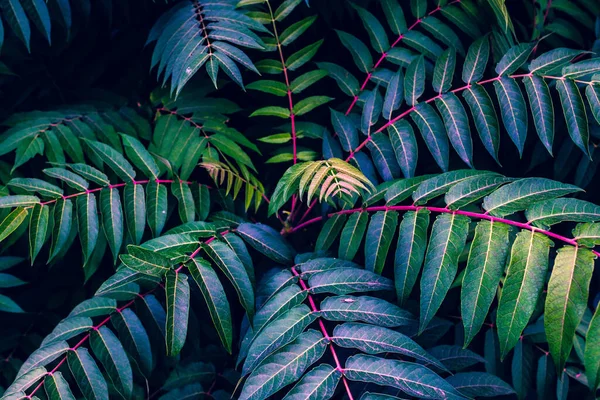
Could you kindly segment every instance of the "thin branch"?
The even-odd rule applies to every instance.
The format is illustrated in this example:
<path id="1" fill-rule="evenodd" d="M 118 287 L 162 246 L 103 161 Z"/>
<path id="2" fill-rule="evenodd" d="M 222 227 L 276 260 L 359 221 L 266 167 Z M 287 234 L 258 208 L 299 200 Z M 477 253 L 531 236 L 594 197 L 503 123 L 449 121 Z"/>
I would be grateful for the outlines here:
<path id="1" fill-rule="evenodd" d="M 330 336 L 323 322 L 322 318 L 318 317 L 318 321 L 320 329 L 323 335 L 328 342 L 328 347 L 334 360 L 336 366 L 336 370 L 342 374 L 342 381 L 349 399 L 354 400 L 354 398 L 352 394 L 347 380 L 344 374 L 344 370 L 340 362 L 338 357 L 334 346 Z M 295 267 L 292 267 L 291 270 L 294 275 L 298 278 L 299 283 L 302 289 L 308 293 L 308 298 L 309 302 L 312 312 L 316 313 L 320 312 L 312 296 L 309 292 L 309 288 L 306 283 L 301 277 Z"/>
<path id="2" fill-rule="evenodd" d="M 536 232 L 573 246 L 578 246 L 577 240 L 563 236 L 550 231 L 538 228 L 528 223 L 523 223 L 507 219 L 495 217 L 488 214 L 459 210 L 452 210 L 447 208 L 424 206 L 407 205 L 405 206 L 374 206 L 363 208 L 357 208 L 330 213 L 328 216 L 351 214 L 359 212 L 396 211 L 416 211 L 424 209 L 434 213 L 462 215 L 472 218 L 497 222 Z M 304 222 L 288 231 L 289 234 L 296 232 L 306 227 L 324 219 L 323 215 Z M 600 252 L 592 249 L 591 251 L 596 255 L 600 257 Z"/>
<path id="3" fill-rule="evenodd" d="M 422 23 L 427 17 L 423 17 L 418 19 L 408 28 L 406 32 L 399 35 L 397 39 L 392 43 L 389 49 L 382 53 L 380 57 L 377 61 L 372 68 L 371 72 L 368 72 L 366 77 L 361 86 L 358 93 L 354 97 L 352 101 L 345 114 L 345 115 L 349 115 L 352 110 L 357 102 L 360 94 L 365 88 L 372 76 L 374 71 L 378 68 L 381 63 L 387 58 L 389 50 L 393 49 L 397 45 L 403 40 L 405 33 L 414 29 Z M 430 16 L 440 11 L 445 8 L 457 3 L 460 3 L 461 0 L 454 0 L 443 6 L 439 6 L 427 14 Z"/>

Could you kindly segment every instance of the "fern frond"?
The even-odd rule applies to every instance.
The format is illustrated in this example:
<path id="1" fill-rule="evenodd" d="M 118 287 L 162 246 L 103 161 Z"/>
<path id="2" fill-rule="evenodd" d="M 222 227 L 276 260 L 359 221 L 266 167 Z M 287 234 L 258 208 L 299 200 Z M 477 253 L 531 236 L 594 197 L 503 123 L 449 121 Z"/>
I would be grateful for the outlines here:
<path id="1" fill-rule="evenodd" d="M 293 195 L 297 194 L 302 199 L 305 193 L 308 202 L 317 197 L 320 202 L 324 201 L 329 202 L 337 198 L 344 203 L 350 205 L 355 202 L 356 196 L 371 192 L 375 188 L 370 180 L 365 177 L 360 170 L 339 159 L 333 158 L 327 160 L 301 163 L 291 167 L 286 171 L 276 187 L 269 205 L 269 213 L 272 214 L 279 210 Z"/>
<path id="2" fill-rule="evenodd" d="M 237 0 L 226 0 L 217 5 L 203 0 L 182 0 L 158 20 L 149 34 L 147 43 L 156 42 L 152 58 L 152 68 L 158 67 L 158 76 L 163 75 L 163 85 L 169 78 L 171 82 L 171 92 L 177 96 L 186 84 L 202 66 L 206 66 L 206 71 L 216 87 L 218 73 L 221 69 L 234 81 L 243 88 L 242 77 L 236 63 L 256 72 L 256 67 L 244 52 L 238 48 L 263 49 L 265 45 L 255 32 L 265 32 L 264 27 L 236 8 Z"/>
<path id="3" fill-rule="evenodd" d="M 218 186 L 225 186 L 225 194 L 228 195 L 231 193 L 234 200 L 237 198 L 242 188 L 245 188 L 244 202 L 246 211 L 254 203 L 255 210 L 258 210 L 263 200 L 267 200 L 264 188 L 262 184 L 257 177 L 250 173 L 247 168 L 241 166 L 239 171 L 229 164 L 215 160 L 205 158 L 199 165 L 206 170 Z"/>

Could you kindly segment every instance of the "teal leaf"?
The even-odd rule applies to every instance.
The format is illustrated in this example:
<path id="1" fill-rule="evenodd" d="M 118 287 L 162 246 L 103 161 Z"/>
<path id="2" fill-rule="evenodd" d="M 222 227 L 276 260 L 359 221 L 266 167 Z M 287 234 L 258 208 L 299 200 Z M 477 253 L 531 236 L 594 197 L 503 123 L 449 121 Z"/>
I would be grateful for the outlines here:
<path id="1" fill-rule="evenodd" d="M 109 400 L 108 386 L 102 374 L 95 361 L 86 348 L 80 348 L 75 351 L 68 352 L 67 360 L 69 368 L 79 388 L 86 399 L 101 400 Z"/>
<path id="2" fill-rule="evenodd" d="M 448 377 L 445 379 L 460 392 L 464 395 L 471 398 L 505 396 L 515 394 L 514 389 L 508 384 L 496 376 L 485 372 L 461 372 Z"/>
<path id="3" fill-rule="evenodd" d="M 430 200 L 447 192 L 455 185 L 468 179 L 478 176 L 485 176 L 496 175 L 488 171 L 468 170 L 456 170 L 432 177 L 422 182 L 412 194 L 412 198 L 415 205 L 424 204 Z"/>
<path id="4" fill-rule="evenodd" d="M 355 63 L 361 72 L 369 73 L 373 65 L 373 60 L 368 48 L 365 44 L 354 36 L 345 32 L 340 31 L 336 30 L 338 36 L 345 48 L 349 50 Z"/>
<path id="5" fill-rule="evenodd" d="M 107 190 L 100 191 L 100 208 L 102 215 L 102 224 L 106 238 L 113 255 L 113 260 L 116 262 L 123 240 L 124 229 L 123 226 L 123 212 L 118 189 L 110 188 Z"/>
<path id="6" fill-rule="evenodd" d="M 425 88 L 425 70 L 424 57 L 420 56 L 411 62 L 406 71 L 404 78 L 404 95 L 406 102 L 409 106 L 416 106 L 418 99 L 424 92 Z"/>
<path id="7" fill-rule="evenodd" d="M 503 55 L 503 56 L 497 64 L 495 68 L 496 73 L 500 76 L 506 75 L 510 75 L 516 71 L 526 62 L 537 43 L 524 43 L 522 44 L 518 44 L 510 48 L 507 53 Z"/>
<path id="8" fill-rule="evenodd" d="M 594 222 L 600 220 L 600 207 L 592 203 L 577 199 L 565 198 L 555 199 L 538 202 L 534 204 L 526 210 L 525 215 L 528 222 L 543 229 L 547 229 L 552 225 L 565 221 L 580 222 Z"/>
<path id="9" fill-rule="evenodd" d="M 376 17 L 367 10 L 352 3 L 350 4 L 357 12 L 369 36 L 371 42 L 371 46 L 379 53 L 383 53 L 388 50 L 390 46 L 387 35 L 385 30 Z"/>
<path id="10" fill-rule="evenodd" d="M 75 400 L 75 397 L 72 392 L 67 381 L 65 379 L 60 371 L 58 371 L 53 373 L 49 376 L 45 378 L 44 383 L 44 387 L 49 399 L 71 400 Z"/>
<path id="11" fill-rule="evenodd" d="M 336 388 L 342 376 L 342 372 L 328 364 L 322 364 L 308 371 L 289 392 L 284 398 L 284 400 L 328 400 L 334 395 Z"/>
<path id="12" fill-rule="evenodd" d="M 134 181 L 136 173 L 132 166 L 123 156 L 123 155 L 111 147 L 103 143 L 89 140 L 85 140 L 87 144 L 102 161 L 106 163 L 123 181 L 128 182 Z"/>
<path id="13" fill-rule="evenodd" d="M 574 143 L 589 157 L 591 158 L 588 147 L 589 141 L 588 120 L 581 94 L 576 84 L 570 80 L 557 80 L 556 87 L 559 93 L 564 114 L 569 134 Z"/>
<path id="14" fill-rule="evenodd" d="M 374 214 L 371 218 L 368 228 L 365 241 L 365 266 L 366 270 L 374 272 L 380 275 L 382 274 L 389 249 L 396 230 L 398 216 L 397 212 L 391 211 L 382 211 Z"/>
<path id="15" fill-rule="evenodd" d="M 439 116 L 433 108 L 428 103 L 419 103 L 411 113 L 411 117 L 417 126 L 429 150 L 439 167 L 444 171 L 448 171 L 449 159 L 449 151 L 448 138 L 445 132 L 445 128 Z"/>
<path id="16" fill-rule="evenodd" d="M 501 114 L 504 125 L 511 139 L 518 149 L 520 157 L 522 155 L 527 133 L 527 109 L 526 104 L 520 89 L 515 80 L 507 77 L 503 77 L 498 80 L 493 82 L 500 105 Z"/>
<path id="17" fill-rule="evenodd" d="M 71 317 L 71 315 L 59 323 L 52 331 L 49 335 L 45 337 L 41 344 L 42 347 L 59 341 L 70 339 L 82 333 L 89 331 L 94 326 L 90 317 L 78 316 Z"/>
<path id="18" fill-rule="evenodd" d="M 452 93 L 447 93 L 436 99 L 436 105 L 442 117 L 451 144 L 460 157 L 468 166 L 473 167 L 472 161 L 473 155 L 472 141 L 471 136 L 468 117 L 462 104 L 456 95 Z"/>
<path id="19" fill-rule="evenodd" d="M 493 193 L 484 198 L 483 207 L 488 213 L 495 216 L 502 217 L 525 209 L 535 202 L 552 199 L 583 190 L 578 187 L 543 178 L 523 178 L 500 188 Z"/>
<path id="20" fill-rule="evenodd" d="M 589 287 L 594 267 L 594 261 L 596 257 L 589 249 L 566 246 L 558 250 L 548 285 L 547 294 L 545 303 L 544 326 L 550 352 L 556 365 L 557 371 L 562 371 L 572 349 L 576 329 L 581 321 L 587 306 Z"/>
<path id="21" fill-rule="evenodd" d="M 145 376 L 150 376 L 153 365 L 153 360 L 151 347 L 149 337 L 140 319 L 131 309 L 127 308 L 118 313 L 111 318 L 111 321 L 118 333 L 121 341 L 128 354 L 134 358 L 140 367 Z"/>
<path id="22" fill-rule="evenodd" d="M 363 270 L 352 268 L 342 268 L 338 269 L 326 271 L 311 275 L 308 281 L 309 291 L 314 294 L 323 293 L 339 294 L 340 295 L 358 292 L 375 292 L 381 290 L 393 290 L 393 284 L 390 280 L 370 271 Z"/>
<path id="23" fill-rule="evenodd" d="M 143 186 L 136 184 L 127 184 L 124 188 L 124 204 L 125 218 L 130 236 L 133 240 L 134 244 L 138 244 L 141 242 L 144 232 L 146 224 L 146 200 Z"/>
<path id="24" fill-rule="evenodd" d="M 523 79 L 531 108 L 534 122 L 538 136 L 550 154 L 552 155 L 552 147 L 554 136 L 554 112 L 552 100 L 549 89 L 543 78 L 535 76 L 530 76 Z"/>
<path id="25" fill-rule="evenodd" d="M 164 276 L 171 268 L 173 264 L 168 258 L 158 253 L 145 248 L 133 245 L 128 245 L 127 248 L 128 254 L 122 254 L 120 257 L 121 262 L 128 268 L 134 271 L 153 276 L 160 277 Z"/>
<path id="26" fill-rule="evenodd" d="M 359 249 L 365 233 L 366 231 L 369 218 L 369 214 L 366 212 L 359 212 L 357 213 L 353 213 L 348 219 L 342 231 L 340 238 L 340 246 L 338 252 L 338 257 L 347 260 L 353 260 Z"/>
<path id="27" fill-rule="evenodd" d="M 505 224 L 488 221 L 480 221 L 477 225 L 474 238 L 471 245 L 461 291 L 461 313 L 465 334 L 465 347 L 469 344 L 482 327 L 495 296 L 502 276 L 509 248 L 509 239 L 510 227 Z"/>
<path id="28" fill-rule="evenodd" d="M 84 257 L 84 264 L 86 264 L 90 258 L 97 242 L 99 231 L 99 223 L 95 195 L 92 193 L 88 193 L 77 197 L 76 201 L 77 211 L 77 218 L 79 237 L 81 244 Z"/>
<path id="29" fill-rule="evenodd" d="M 151 230 L 154 238 L 160 236 L 166 222 L 167 216 L 168 201 L 167 198 L 167 189 L 165 185 L 154 182 L 149 182 L 146 187 L 146 198 L 148 199 L 147 212 L 147 223 Z"/>
<path id="30" fill-rule="evenodd" d="M 188 269 L 192 277 L 198 286 L 207 305 L 213 323 L 221 341 L 226 350 L 231 354 L 232 348 L 232 340 L 233 331 L 230 307 L 225 291 L 214 270 L 209 263 L 204 260 L 194 258 L 188 265 Z"/>
<path id="31" fill-rule="evenodd" d="M 379 326 L 391 328 L 410 325 L 414 322 L 413 316 L 408 312 L 391 303 L 379 298 L 368 296 L 361 296 L 357 297 L 345 295 L 328 297 L 321 303 L 320 308 L 321 316 L 325 319 L 338 322 L 359 321 Z"/>
<path id="32" fill-rule="evenodd" d="M 188 329 L 188 319 L 190 303 L 190 290 L 188 280 L 185 274 L 171 270 L 167 272 L 165 281 L 166 303 L 166 339 L 167 355 L 171 356 L 175 356 L 179 354 L 185 343 Z"/>
<path id="33" fill-rule="evenodd" d="M 126 398 L 131 396 L 133 389 L 133 377 L 130 363 L 124 348 L 112 331 L 105 326 L 103 326 L 92 332 L 90 338 L 90 346 L 95 355 L 104 367 L 110 380 L 120 393 Z"/>
<path id="34" fill-rule="evenodd" d="M 394 281 L 398 298 L 401 305 L 406 302 L 415 284 L 424 259 L 427 243 L 427 230 L 429 226 L 430 212 L 426 209 L 422 209 L 417 211 L 411 211 L 404 214 L 400 227 L 394 263 Z"/>
<path id="35" fill-rule="evenodd" d="M 32 266 L 34 261 L 44 244 L 49 223 L 49 207 L 39 204 L 37 204 L 32 207 L 29 223 L 29 253 Z"/>
<path id="36" fill-rule="evenodd" d="M 445 93 L 451 88 L 456 62 L 456 51 L 454 48 L 450 47 L 442 53 L 440 57 L 436 61 L 435 65 L 432 84 L 434 91 L 438 93 L 438 94 Z"/>
<path id="37" fill-rule="evenodd" d="M 403 98 L 404 91 L 403 87 L 404 83 L 404 78 L 401 67 L 397 72 L 393 75 L 387 86 L 385 97 L 384 99 L 382 112 L 384 117 L 388 120 L 391 120 L 393 116 L 393 112 L 397 110 L 401 106 Z"/>
<path id="38" fill-rule="evenodd" d="M 490 175 L 484 175 L 474 176 L 461 181 L 453 186 L 446 192 L 444 200 L 448 208 L 453 209 L 460 209 L 488 195 L 496 190 L 501 185 L 511 182 L 512 178 L 506 178 L 502 176 L 489 174 Z"/>
<path id="39" fill-rule="evenodd" d="M 423 331 L 431 320 L 442 303 L 456 275 L 458 259 L 464 248 L 468 231 L 469 219 L 463 216 L 452 214 L 444 214 L 437 217 L 433 225 L 431 236 L 427 250 L 421 283 L 420 321 L 419 332 Z"/>
<path id="40" fill-rule="evenodd" d="M 552 243 L 547 237 L 541 234 L 525 230 L 518 233 L 511 250 L 511 254 L 501 296 L 499 302 L 496 321 L 501 353 L 502 360 L 519 340 L 523 330 L 527 325 L 535 307 L 546 277 L 549 249 Z"/>
<path id="41" fill-rule="evenodd" d="M 414 176 L 418 157 L 418 147 L 412 126 L 405 120 L 399 120 L 387 128 L 387 132 L 399 166 L 405 178 L 411 178 Z"/>
<path id="42" fill-rule="evenodd" d="M 67 342 L 63 340 L 63 341 L 56 342 L 39 348 L 32 353 L 30 355 L 21 366 L 16 377 L 18 378 L 38 367 L 44 367 L 46 366 L 67 352 L 70 348 Z"/>
<path id="43" fill-rule="evenodd" d="M 323 226 L 316 240 L 315 247 L 315 251 L 327 251 L 332 245 L 335 241 L 342 230 L 346 222 L 347 216 L 343 214 L 335 214 L 328 219 Z"/>
<path id="44" fill-rule="evenodd" d="M 279 263 L 288 264 L 292 261 L 294 255 L 294 250 L 279 234 L 275 234 L 271 231 L 263 228 L 263 225 L 259 224 L 243 223 L 238 226 L 236 233 L 241 236 L 243 240 L 256 250 L 263 254 L 274 261 Z"/>
<path id="45" fill-rule="evenodd" d="M 463 66 L 462 77 L 463 82 L 467 84 L 471 84 L 478 81 L 482 78 L 489 59 L 490 48 L 488 36 L 486 35 L 476 40 L 469 48 L 466 55 L 465 62 Z"/>
<path id="46" fill-rule="evenodd" d="M 376 384 L 384 386 L 391 386 L 398 389 L 411 396 L 437 398 L 442 397 L 448 399 L 460 399 L 465 398 L 448 383 L 442 378 L 427 368 L 417 364 L 389 359 L 384 359 L 372 356 L 362 355 L 354 355 L 347 359 L 344 370 L 346 377 L 350 380 Z"/>
<path id="47" fill-rule="evenodd" d="M 178 211 L 180 219 L 183 223 L 191 222 L 195 220 L 195 205 L 194 200 L 191 189 L 187 183 L 178 179 L 171 184 L 171 190 L 173 194 L 177 199 L 178 203 Z"/>

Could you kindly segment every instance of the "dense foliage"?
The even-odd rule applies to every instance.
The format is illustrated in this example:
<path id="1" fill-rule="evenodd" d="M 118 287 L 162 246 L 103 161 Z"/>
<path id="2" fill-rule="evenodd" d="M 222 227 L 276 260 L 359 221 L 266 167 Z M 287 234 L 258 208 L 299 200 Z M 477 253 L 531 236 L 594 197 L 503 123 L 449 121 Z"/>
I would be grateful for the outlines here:
<path id="1" fill-rule="evenodd" d="M 597 190 L 600 134 L 600 4 L 593 0 L 401 0 L 180 0 L 172 2 L 63 0 L 0 0 L 0 77 L 2 129 L 0 135 L 0 389 L 1 399 L 282 399 L 519 398 L 597 398 L 600 379 L 600 275 L 595 268 L 600 251 L 600 196 Z"/>

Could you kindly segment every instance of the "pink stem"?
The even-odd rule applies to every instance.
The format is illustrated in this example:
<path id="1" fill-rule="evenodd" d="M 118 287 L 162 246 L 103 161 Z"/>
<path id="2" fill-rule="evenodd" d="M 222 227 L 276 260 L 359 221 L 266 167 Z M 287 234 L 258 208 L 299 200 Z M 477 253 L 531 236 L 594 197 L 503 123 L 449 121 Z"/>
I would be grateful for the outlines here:
<path id="1" fill-rule="evenodd" d="M 92 330 L 96 331 L 108 323 L 115 314 L 115 313 L 112 313 L 99 323 L 91 328 Z M 69 351 L 75 351 L 87 341 L 90 337 L 91 333 L 87 333 L 79 342 L 69 349 Z M 46 375 L 51 375 L 59 369 L 67 360 L 67 355 L 61 359 L 61 361 Z M 116 309 L 117 314 L 120 313 L 125 309 L 130 307 L 134 303 L 136 299 L 133 299 L 122 306 Z M 44 383 L 44 378 L 40 382 L 26 398 L 31 399 Z M 190 256 L 191 259 L 198 255 L 203 246 L 199 246 Z M 156 287 L 141 295 L 137 294 L 139 298 L 143 298 L 156 290 Z M 203 243 L 207 244 L 215 240 L 215 237 L 211 237 Z M 178 273 L 183 268 L 185 264 L 182 264 L 174 271 Z M 229 230 L 221 232 L 221 235 L 224 236 L 230 232 Z"/>
<path id="2" fill-rule="evenodd" d="M 373 67 L 371 72 L 368 72 L 366 77 L 361 86 L 358 93 L 354 97 L 350 105 L 345 114 L 347 115 L 351 112 L 357 101 L 360 93 L 364 90 L 369 81 L 372 76 L 374 70 L 378 68 L 381 63 L 387 58 L 389 50 L 390 50 L 400 43 L 404 37 L 404 34 L 400 34 L 396 40 L 392 43 L 389 49 L 382 53 L 380 57 Z M 407 32 L 412 30 L 422 23 L 425 18 L 419 18 L 409 27 L 407 28 Z M 436 8 L 427 14 L 432 15 L 442 10 L 442 7 L 439 6 Z M 460 3 L 461 0 L 455 0 L 450 2 L 443 7 L 447 7 L 451 5 L 456 3 Z"/>
<path id="3" fill-rule="evenodd" d="M 487 220 L 494 222 L 498 222 L 539 233 L 574 246 L 578 245 L 577 240 L 563 236 L 550 231 L 538 228 L 533 226 L 528 223 L 523 223 L 507 219 L 495 217 L 488 214 L 472 212 L 460 210 L 453 210 L 445 208 L 424 206 L 407 205 L 405 206 L 374 206 L 363 208 L 357 208 L 330 213 L 328 216 L 351 214 L 359 212 L 396 211 L 416 211 L 422 209 L 426 209 L 432 212 L 439 213 L 462 215 L 472 218 Z M 288 233 L 293 233 L 302 229 L 314 223 L 321 221 L 324 217 L 320 216 L 304 222 L 291 229 Z M 592 250 L 595 255 L 600 257 L 600 252 Z"/>
<path id="4" fill-rule="evenodd" d="M 110 184 L 109 185 L 96 188 L 68 195 L 61 196 L 62 199 L 68 199 L 80 196 L 87 194 L 101 191 L 105 189 L 112 189 L 126 186 L 127 184 L 131 183 L 135 185 L 139 185 L 146 184 L 150 182 L 150 180 L 143 180 L 139 181 L 133 181 L 128 183 L 124 183 Z M 159 179 L 155 179 L 154 182 L 161 184 L 167 184 L 177 182 L 176 180 Z M 52 204 L 58 201 L 58 199 L 53 199 L 39 204 L 44 205 Z M 185 181 L 181 180 L 181 182 L 187 185 L 193 184 L 194 182 Z"/>
<path id="5" fill-rule="evenodd" d="M 349 387 L 346 377 L 344 375 L 344 370 L 340 362 L 338 357 L 334 346 L 330 336 L 321 318 L 319 318 L 318 321 L 320 329 L 323 335 L 328 342 L 328 346 L 334 360 L 336 366 L 336 370 L 342 373 L 342 380 L 344 384 L 347 394 L 350 400 L 354 399 Z M 303 290 L 308 292 L 309 288 L 304 280 L 300 276 L 300 275 L 294 266 L 290 269 L 294 275 L 298 278 L 300 286 Z M 309 303 L 312 311 L 316 313 L 320 311 L 319 310 L 311 294 L 309 292 L 308 297 Z"/>

